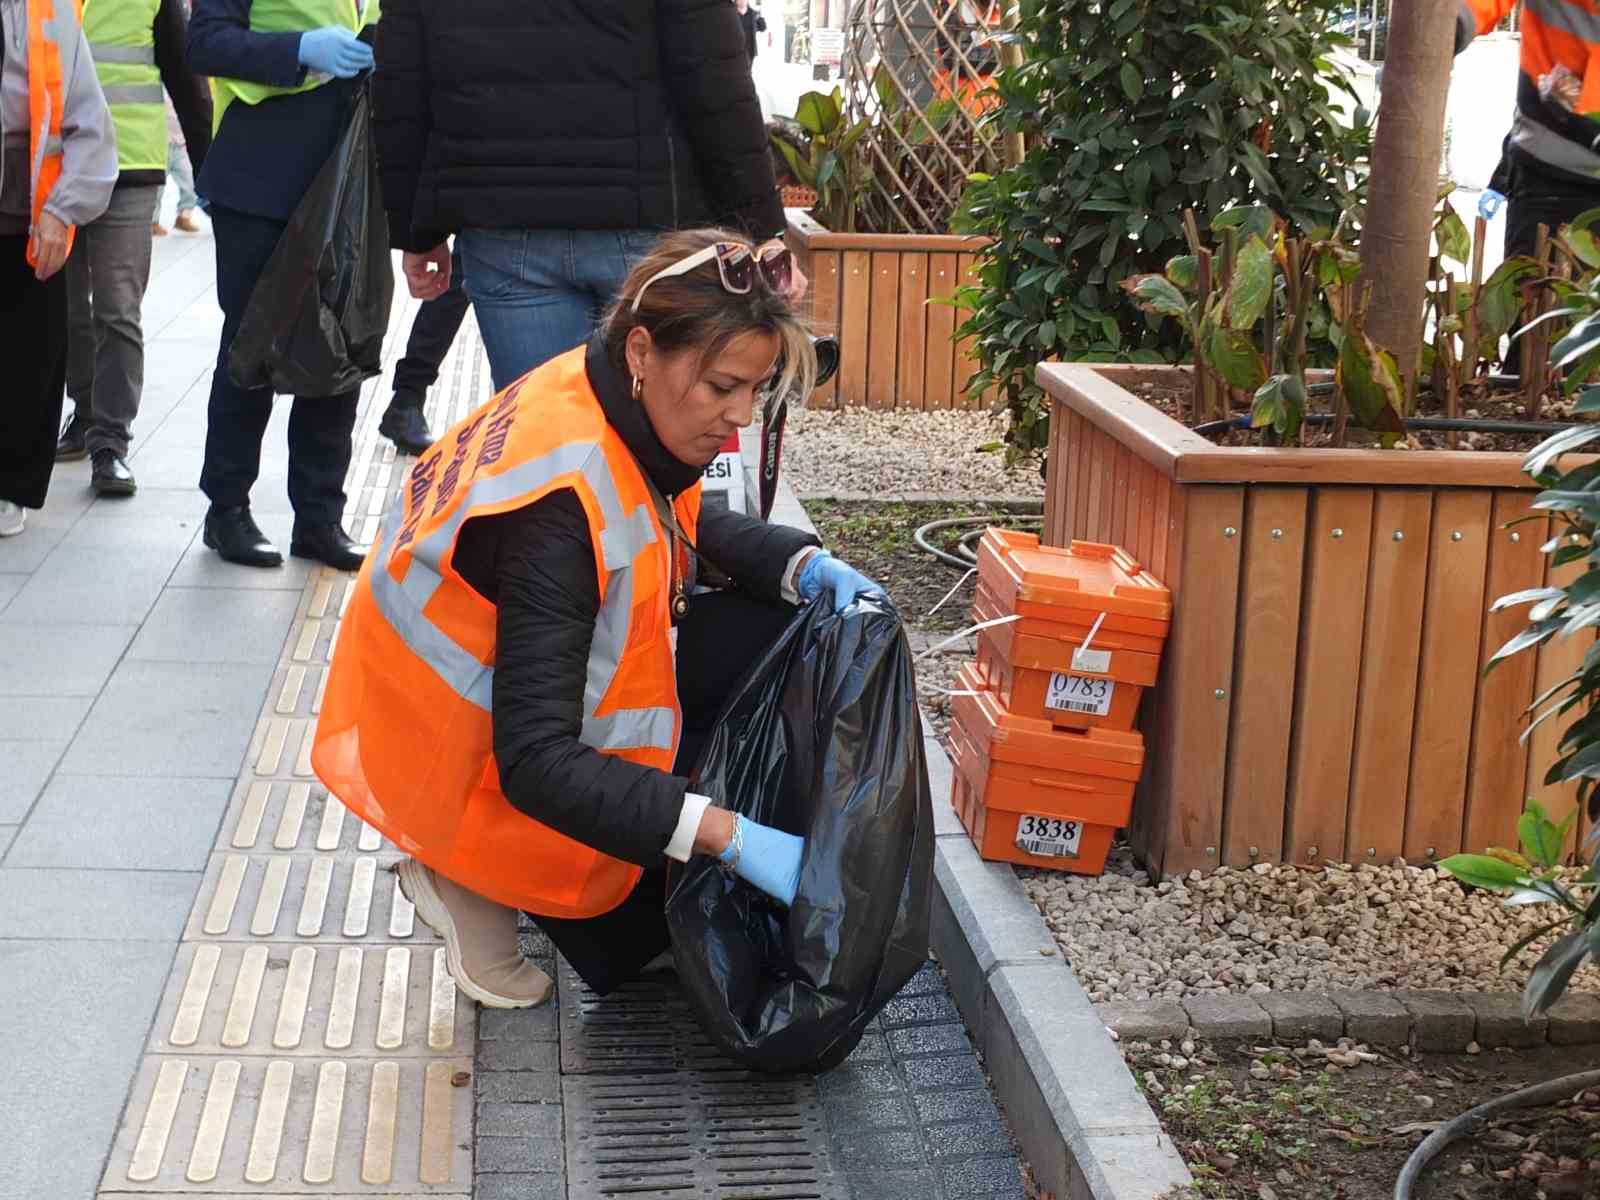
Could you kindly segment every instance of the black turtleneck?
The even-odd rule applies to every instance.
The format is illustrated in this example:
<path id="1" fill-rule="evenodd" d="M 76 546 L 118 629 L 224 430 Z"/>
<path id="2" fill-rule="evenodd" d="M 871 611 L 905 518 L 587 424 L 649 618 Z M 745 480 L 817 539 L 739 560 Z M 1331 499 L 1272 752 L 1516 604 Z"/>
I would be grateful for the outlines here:
<path id="1" fill-rule="evenodd" d="M 560 832 L 611 855 L 649 867 L 658 865 L 678 820 L 687 780 L 594 751 L 579 741 L 588 655 L 600 600 L 587 517 L 575 493 L 565 489 L 513 512 L 467 522 L 461 532 L 453 561 L 466 582 L 497 606 L 497 647 L 493 693 L 494 747 L 503 791 L 515 807 Z M 779 598 L 783 573 L 793 555 L 816 540 L 798 531 L 721 510 L 703 512 L 696 538 L 697 547 L 744 591 L 773 601 Z M 675 459 L 661 442 L 642 407 L 632 399 L 629 378 L 611 363 L 598 339 L 587 350 L 586 371 L 607 418 L 663 495 L 675 495 L 693 484 L 702 470 Z M 679 679 L 693 664 L 679 663 Z"/>

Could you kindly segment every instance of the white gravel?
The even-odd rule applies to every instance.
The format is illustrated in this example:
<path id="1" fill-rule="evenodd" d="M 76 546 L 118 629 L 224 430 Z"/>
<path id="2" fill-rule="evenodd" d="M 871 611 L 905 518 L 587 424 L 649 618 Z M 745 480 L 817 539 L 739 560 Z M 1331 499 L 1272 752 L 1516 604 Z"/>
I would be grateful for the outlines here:
<path id="1" fill-rule="evenodd" d="M 855 408 L 838 410 L 802 409 L 791 412 L 785 434 L 782 471 L 797 494 L 802 498 L 858 496 L 886 499 L 908 496 L 1037 499 L 1043 496 L 1043 482 L 1035 466 L 1006 471 L 1004 452 L 979 449 L 1003 441 L 1004 419 L 981 411 L 943 410 L 872 410 Z"/>
<path id="2" fill-rule="evenodd" d="M 1536 942 L 1501 974 L 1497 969 L 1502 954 L 1521 937 L 1560 916 L 1554 906 L 1536 905 L 1507 909 L 1498 897 L 1484 892 L 1465 893 L 1458 883 L 1437 869 L 1401 865 L 1311 868 L 1265 865 L 1152 884 L 1122 846 L 1100 879 L 1043 871 L 1019 870 L 1028 894 L 1041 911 L 1063 953 L 1094 1001 L 1166 999 L 1205 993 L 1364 989 L 1431 989 L 1451 991 L 1518 991 L 1549 939 Z M 1574 989 L 1600 990 L 1600 971 L 1588 964 L 1572 979 Z"/>

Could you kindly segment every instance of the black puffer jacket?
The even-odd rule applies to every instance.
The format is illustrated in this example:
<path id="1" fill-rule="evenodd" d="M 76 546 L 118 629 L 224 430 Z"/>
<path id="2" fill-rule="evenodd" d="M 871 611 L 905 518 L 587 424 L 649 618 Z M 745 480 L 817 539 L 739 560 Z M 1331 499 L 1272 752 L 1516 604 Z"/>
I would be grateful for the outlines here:
<path id="1" fill-rule="evenodd" d="M 560 832 L 611 855 L 645 866 L 657 866 L 676 826 L 687 785 L 686 779 L 598 752 L 579 742 L 588 656 L 600 604 L 592 541 L 583 508 L 573 491 L 559 491 L 520 511 L 469 521 L 460 534 L 454 562 L 466 582 L 497 606 L 497 645 L 492 697 L 495 752 L 502 789 L 513 806 Z M 725 510 L 704 510 L 695 539 L 699 550 L 741 588 L 777 601 L 785 568 L 798 550 L 817 543 L 813 536 Z M 642 408 L 629 397 L 628 384 L 595 341 L 588 351 L 588 374 L 610 422 L 664 495 L 672 496 L 693 484 L 701 472 L 678 461 L 662 446 Z"/>
<path id="2" fill-rule="evenodd" d="M 462 228 L 563 229 L 671 229 L 716 223 L 733 225 L 754 238 L 781 233 L 783 216 L 737 12 L 728 0 L 386 0 L 377 38 L 374 107 L 384 195 L 395 247 L 424 252 Z"/>

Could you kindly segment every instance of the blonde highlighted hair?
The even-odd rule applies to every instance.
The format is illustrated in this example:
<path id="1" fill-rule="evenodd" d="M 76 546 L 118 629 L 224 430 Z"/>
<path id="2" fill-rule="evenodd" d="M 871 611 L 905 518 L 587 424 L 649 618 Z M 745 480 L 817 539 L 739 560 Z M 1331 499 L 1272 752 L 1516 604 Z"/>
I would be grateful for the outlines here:
<path id="1" fill-rule="evenodd" d="M 774 333 L 780 341 L 780 371 L 770 394 L 801 401 L 810 396 L 816 382 L 818 361 L 808 332 L 786 297 L 771 290 L 757 271 L 751 291 L 742 295 L 730 293 L 722 285 L 717 263 L 712 260 L 686 273 L 657 280 L 645 290 L 636 313 L 632 308 L 646 282 L 663 270 L 718 242 L 750 243 L 748 238 L 728 230 L 707 228 L 666 234 L 633 270 L 603 321 L 608 354 L 619 370 L 628 374 L 625 352 L 626 338 L 635 327 L 644 327 L 664 353 L 698 350 L 702 367 L 736 337 L 752 332 Z"/>

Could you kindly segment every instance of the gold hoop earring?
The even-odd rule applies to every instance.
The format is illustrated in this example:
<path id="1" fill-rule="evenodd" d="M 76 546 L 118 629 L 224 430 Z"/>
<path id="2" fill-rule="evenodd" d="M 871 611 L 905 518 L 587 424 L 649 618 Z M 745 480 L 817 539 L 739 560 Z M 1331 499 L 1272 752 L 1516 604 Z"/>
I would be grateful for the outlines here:
<path id="1" fill-rule="evenodd" d="M 636 402 L 640 401 L 642 394 L 642 380 L 639 376 L 635 375 L 632 381 L 631 394 L 634 401 Z"/>

